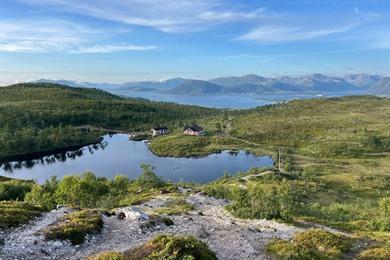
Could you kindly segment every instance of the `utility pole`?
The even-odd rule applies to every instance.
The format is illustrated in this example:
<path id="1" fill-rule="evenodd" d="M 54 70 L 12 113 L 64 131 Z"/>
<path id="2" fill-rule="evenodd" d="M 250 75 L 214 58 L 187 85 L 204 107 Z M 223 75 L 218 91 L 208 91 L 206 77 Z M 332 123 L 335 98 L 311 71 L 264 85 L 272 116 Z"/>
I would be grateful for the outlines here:
<path id="1" fill-rule="evenodd" d="M 279 147 L 278 152 L 278 170 L 281 171 L 281 151 Z"/>

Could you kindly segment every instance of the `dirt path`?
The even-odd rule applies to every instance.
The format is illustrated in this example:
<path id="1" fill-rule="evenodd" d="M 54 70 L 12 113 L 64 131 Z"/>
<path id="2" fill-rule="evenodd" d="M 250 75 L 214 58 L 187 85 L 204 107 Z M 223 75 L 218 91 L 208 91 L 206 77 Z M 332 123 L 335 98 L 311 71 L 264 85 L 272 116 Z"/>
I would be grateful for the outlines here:
<path id="1" fill-rule="evenodd" d="M 174 222 L 173 226 L 162 225 L 146 232 L 140 229 L 138 221 L 118 220 L 116 216 L 104 217 L 104 227 L 101 234 L 87 238 L 86 242 L 77 248 L 67 242 L 53 241 L 44 241 L 40 230 L 51 223 L 64 214 L 66 208 L 51 212 L 27 226 L 19 228 L 4 236 L 4 245 L 0 252 L 1 259 L 83 259 L 89 255 L 107 250 L 124 251 L 139 245 L 160 233 L 194 235 L 209 245 L 212 250 L 216 252 L 219 259 L 266 259 L 264 245 L 275 238 L 289 239 L 300 229 L 273 221 L 261 220 L 240 220 L 230 215 L 224 208 L 227 202 L 197 193 L 188 196 L 187 202 L 193 205 L 195 210 L 181 215 L 170 216 Z M 164 206 L 165 202 L 169 199 L 169 195 L 162 195 L 140 206 L 145 212 L 149 212 L 158 207 Z"/>

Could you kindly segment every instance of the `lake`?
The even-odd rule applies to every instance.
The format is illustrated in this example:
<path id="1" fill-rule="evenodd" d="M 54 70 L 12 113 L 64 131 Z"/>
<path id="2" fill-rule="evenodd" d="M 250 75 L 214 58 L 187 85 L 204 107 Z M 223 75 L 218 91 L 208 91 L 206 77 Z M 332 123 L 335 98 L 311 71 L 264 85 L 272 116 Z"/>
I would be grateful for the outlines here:
<path id="1" fill-rule="evenodd" d="M 94 172 L 98 176 L 103 177 L 112 178 L 116 175 L 125 175 L 132 179 L 136 178 L 142 172 L 140 165 L 144 163 L 152 165 L 155 169 L 156 174 L 163 177 L 166 180 L 177 182 L 182 181 L 204 183 L 214 180 L 224 175 L 225 171 L 231 174 L 242 171 L 246 171 L 254 167 L 269 167 L 273 165 L 272 157 L 266 156 L 257 157 L 244 151 L 233 153 L 226 151 L 199 158 L 179 158 L 159 157 L 153 154 L 148 148 L 148 143 L 141 141 L 130 141 L 127 135 L 121 134 L 111 136 L 109 135 L 104 136 L 104 140 L 99 144 L 87 146 L 75 151 L 69 151 L 65 153 L 53 155 L 27 161 L 19 161 L 11 162 L 1 165 L 0 170 L 0 175 L 21 179 L 34 179 L 41 183 L 55 174 L 59 179 L 67 175 L 78 174 L 88 171 Z"/>

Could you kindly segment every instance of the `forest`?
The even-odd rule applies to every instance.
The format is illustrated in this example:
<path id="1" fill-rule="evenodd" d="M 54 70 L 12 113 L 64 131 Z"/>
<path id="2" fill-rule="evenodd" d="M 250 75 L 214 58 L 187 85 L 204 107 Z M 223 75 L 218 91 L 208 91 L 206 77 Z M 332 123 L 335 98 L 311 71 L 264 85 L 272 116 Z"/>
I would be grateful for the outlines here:
<path id="1" fill-rule="evenodd" d="M 46 83 L 24 83 L 0 88 L 0 143 L 0 158 L 15 155 L 25 154 L 90 143 L 99 141 L 99 133 L 85 133 L 76 127 L 86 125 L 131 131 L 144 131 L 156 126 L 164 125 L 169 127 L 180 126 L 192 122 L 197 119 L 219 114 L 220 110 L 159 102 L 152 102 L 141 99 L 119 97 L 97 89 L 74 88 L 56 84 Z"/>

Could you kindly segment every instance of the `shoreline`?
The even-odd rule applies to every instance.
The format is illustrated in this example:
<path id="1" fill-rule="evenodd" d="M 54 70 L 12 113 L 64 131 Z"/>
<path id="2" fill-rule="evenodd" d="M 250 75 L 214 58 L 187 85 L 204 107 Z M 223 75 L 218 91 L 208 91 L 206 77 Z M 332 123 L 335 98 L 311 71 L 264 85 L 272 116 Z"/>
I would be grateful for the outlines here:
<path id="1" fill-rule="evenodd" d="M 6 163 L 18 161 L 26 161 L 38 159 L 42 157 L 51 155 L 55 154 L 64 153 L 70 151 L 76 151 L 86 146 L 97 144 L 102 142 L 103 141 L 103 137 L 99 137 L 97 141 L 93 142 L 88 142 L 81 144 L 63 147 L 55 149 L 29 153 L 17 155 L 13 155 L 2 157 L 0 157 L 0 163 Z"/>

